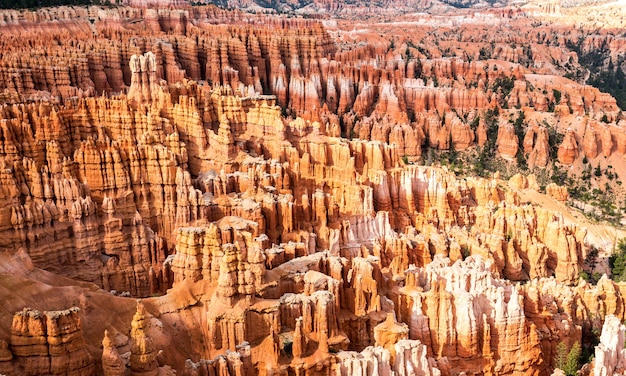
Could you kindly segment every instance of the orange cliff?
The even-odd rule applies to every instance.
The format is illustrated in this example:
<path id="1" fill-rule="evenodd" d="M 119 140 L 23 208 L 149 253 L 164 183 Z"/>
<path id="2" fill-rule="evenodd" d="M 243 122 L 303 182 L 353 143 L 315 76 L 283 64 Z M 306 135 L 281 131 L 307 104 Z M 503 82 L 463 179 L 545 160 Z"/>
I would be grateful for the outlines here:
<path id="1" fill-rule="evenodd" d="M 461 370 L 476 374 L 547 374 L 553 370 L 560 341 L 571 347 L 608 315 L 624 319 L 624 286 L 604 277 L 594 286 L 578 279 L 591 246 L 586 229 L 563 214 L 523 202 L 519 191 L 530 185 L 529 178 L 516 177 L 510 186 L 496 178 L 457 177 L 446 169 L 416 165 L 426 148 L 461 151 L 492 142 L 503 159 L 528 158 L 529 166 L 574 165 L 582 154 L 593 159 L 626 153 L 626 138 L 614 99 L 569 80 L 557 80 L 522 63 L 523 51 L 498 45 L 491 59 L 444 58 L 439 48 L 422 52 L 407 43 L 404 57 L 386 44 L 340 45 L 318 21 L 252 15 L 173 3 L 164 11 L 133 7 L 1 12 L 3 35 L 0 69 L 0 152 L 0 233 L 2 296 L 15 296 L 0 313 L 0 373 L 10 373 L 125 374 L 242 375 L 356 373 L 451 375 Z M 620 366 L 609 355 L 621 349 L 603 339 L 597 368 Z M 566 188 L 549 184 L 546 193 L 560 202 L 568 199 Z M 552 126 L 565 135 L 560 145 L 550 145 Z M 51 32 L 39 39 L 36 24 Z M 622 330 L 606 319 L 611 333 Z M 524 114 L 522 131 L 513 124 Z M 24 55 L 24 40 L 33 48 Z M 29 305 L 44 311 L 22 310 Z"/>

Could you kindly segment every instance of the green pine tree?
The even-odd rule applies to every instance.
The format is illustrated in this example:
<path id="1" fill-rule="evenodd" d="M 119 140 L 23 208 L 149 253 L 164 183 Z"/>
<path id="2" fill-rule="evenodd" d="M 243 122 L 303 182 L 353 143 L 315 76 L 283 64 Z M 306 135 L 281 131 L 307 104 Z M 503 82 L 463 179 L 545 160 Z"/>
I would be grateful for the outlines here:
<path id="1" fill-rule="evenodd" d="M 567 345 L 563 342 L 559 342 L 556 349 L 555 366 L 557 368 L 561 369 L 561 370 L 565 367 L 568 353 L 567 350 Z"/>
<path id="2" fill-rule="evenodd" d="M 622 239 L 618 244 L 612 255 L 609 258 L 609 263 L 611 270 L 612 279 L 618 281 L 622 281 L 626 279 L 626 239 Z"/>
<path id="3" fill-rule="evenodd" d="M 568 376 L 575 376 L 580 367 L 581 346 L 579 342 L 575 342 L 567 355 L 565 364 L 563 369 L 564 373 Z"/>

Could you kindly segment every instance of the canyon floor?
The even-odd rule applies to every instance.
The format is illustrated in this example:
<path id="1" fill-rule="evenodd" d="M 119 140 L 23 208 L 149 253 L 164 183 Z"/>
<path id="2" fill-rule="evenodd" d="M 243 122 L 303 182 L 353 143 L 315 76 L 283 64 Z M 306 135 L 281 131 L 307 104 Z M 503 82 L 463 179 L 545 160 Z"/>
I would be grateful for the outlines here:
<path id="1" fill-rule="evenodd" d="M 307 375 L 626 375 L 626 270 L 626 192 L 621 180 L 626 174 L 626 43 L 624 2 L 480 2 L 476 1 L 346 2 L 225 2 L 222 8 L 179 0 L 157 1 L 128 0 L 119 5 L 0 10 L 0 375 L 175 375 L 196 376 Z"/>

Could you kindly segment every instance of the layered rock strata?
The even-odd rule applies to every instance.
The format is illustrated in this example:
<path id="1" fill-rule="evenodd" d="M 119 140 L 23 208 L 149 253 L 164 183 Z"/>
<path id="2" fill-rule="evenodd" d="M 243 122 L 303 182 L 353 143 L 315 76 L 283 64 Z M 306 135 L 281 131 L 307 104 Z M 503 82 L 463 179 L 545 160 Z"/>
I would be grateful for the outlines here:
<path id="1" fill-rule="evenodd" d="M 50 311 L 42 312 L 26 308 L 22 311 L 16 313 L 13 319 L 9 349 L 4 346 L 3 363 L 4 372 L 8 374 L 37 375 L 49 374 L 58 375 L 93 375 L 95 370 L 93 358 L 87 349 L 79 316 L 79 309 L 74 307 L 63 311 Z"/>
<path id="2" fill-rule="evenodd" d="M 92 374 L 96 368 L 107 375 L 163 375 L 175 370 L 184 375 L 357 374 L 436 375 L 469 374 L 540 375 L 552 372 L 561 341 L 569 348 L 606 320 L 607 333 L 622 333 L 609 314 L 624 320 L 624 287 L 603 276 L 594 286 L 579 280 L 590 247 L 585 230 L 566 215 L 527 203 L 520 192 L 538 185 L 536 180 L 518 175 L 507 184 L 497 178 L 459 178 L 446 169 L 421 165 L 426 149 L 453 153 L 479 146 L 510 162 L 526 159 L 531 168 L 578 164 L 581 159 L 619 158 L 626 150 L 626 138 L 615 99 L 594 89 L 553 75 L 561 66 L 578 64 L 566 45 L 581 40 L 580 54 L 607 43 L 615 54 L 623 50 L 622 36 L 567 34 L 547 26 L 523 32 L 535 49 L 512 48 L 508 42 L 520 39 L 497 26 L 502 40 L 492 46 L 460 29 L 454 46 L 447 35 L 430 47 L 399 39 L 403 52 L 387 43 L 361 44 L 357 35 L 333 29 L 337 44 L 320 21 L 250 15 L 170 2 L 171 10 L 132 7 L 0 12 L 2 34 L 0 68 L 0 243 L 3 255 L 31 265 L 16 278 L 3 262 L 1 279 L 31 298 L 30 287 L 50 291 L 69 285 L 65 292 L 89 312 L 106 306 L 116 322 L 89 322 L 89 344 L 83 337 L 77 311 L 22 311 L 23 300 L 6 299 L 11 314 L 18 311 L 9 330 L 0 330 L 0 372 L 22 374 Z M 603 333 L 595 367 L 598 373 L 621 372 L 618 345 Z M 554 184 L 545 186 L 547 195 L 561 202 L 568 200 L 568 190 Z M 426 23 L 415 35 L 431 42 L 435 30 Z M 130 310 L 121 307 L 133 302 L 116 294 L 146 298 Z M 497 18 L 505 23 L 515 12 Z"/>

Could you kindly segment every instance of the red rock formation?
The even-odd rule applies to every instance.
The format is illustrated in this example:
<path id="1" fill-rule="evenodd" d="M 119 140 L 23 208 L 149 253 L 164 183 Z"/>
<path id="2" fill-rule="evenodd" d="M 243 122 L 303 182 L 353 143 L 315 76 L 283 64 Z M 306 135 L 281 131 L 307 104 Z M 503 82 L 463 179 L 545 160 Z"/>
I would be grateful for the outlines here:
<path id="1" fill-rule="evenodd" d="M 514 127 L 508 123 L 501 123 L 498 128 L 498 137 L 496 142 L 498 147 L 498 152 L 503 158 L 513 160 L 517 154 L 519 146 L 519 142 L 518 137 L 515 133 Z"/>
<path id="2" fill-rule="evenodd" d="M 102 358 L 102 365 L 103 371 L 105 376 L 122 376 L 126 374 L 126 366 L 124 362 L 116 348 L 107 330 L 105 330 L 103 339 L 102 343 L 103 347 Z"/>
<path id="3" fill-rule="evenodd" d="M 410 332 L 410 337 L 418 339 L 427 346 L 428 354 L 438 357 L 447 357 L 449 362 L 458 362 L 467 370 L 473 372 L 510 372 L 519 364 L 531 363 L 538 369 L 546 366 L 541 364 L 539 338 L 532 323 L 524 317 L 524 301 L 517 288 L 511 285 L 502 285 L 492 278 L 487 266 L 482 260 L 473 258 L 451 265 L 449 260 L 437 259 L 424 269 L 412 269 L 407 276 L 407 285 L 399 290 L 398 302 L 401 320 L 407 322 Z M 505 333 L 506 341 L 491 342 L 493 333 Z M 524 346 L 523 351 L 518 352 L 518 346 Z M 492 288 L 491 284 L 498 284 L 498 288 Z M 488 314 L 492 309 L 496 317 Z M 481 300 L 481 305 L 474 304 Z"/>
<path id="4" fill-rule="evenodd" d="M 375 344 L 389 351 L 391 356 L 391 363 L 394 363 L 397 355 L 395 346 L 399 341 L 408 339 L 409 330 L 407 324 L 400 324 L 396 322 L 394 313 L 389 313 L 385 321 L 374 328 Z"/>
<path id="5" fill-rule="evenodd" d="M 595 131 L 589 127 L 587 127 L 584 136 L 582 145 L 585 156 L 589 158 L 595 158 L 599 153 L 598 142 Z"/>
<path id="6" fill-rule="evenodd" d="M 564 139 L 558 150 L 558 159 L 560 163 L 567 164 L 572 164 L 578 156 L 578 144 L 576 140 L 575 134 L 572 130 L 568 130 L 565 134 Z"/>
<path id="7" fill-rule="evenodd" d="M 593 373 L 594 375 L 615 375 L 623 372 L 626 367 L 626 350 L 624 350 L 624 338 L 626 329 L 616 316 L 608 315 L 605 320 L 600 338 L 600 344 L 595 349 L 595 355 Z"/>
<path id="8" fill-rule="evenodd" d="M 15 314 L 12 325 L 11 334 L 11 351 L 13 355 L 14 368 L 12 372 L 26 375 L 55 374 L 92 375 L 94 371 L 94 360 L 87 350 L 78 313 L 79 309 L 75 307 L 64 311 L 49 311 L 42 313 L 36 310 L 26 309 Z"/>
<path id="9" fill-rule="evenodd" d="M 568 193 L 567 187 L 563 186 L 560 186 L 554 183 L 551 183 L 546 186 L 546 194 L 551 197 L 552 197 L 558 201 L 562 202 L 566 202 L 568 198 L 569 194 Z"/>
<path id="10" fill-rule="evenodd" d="M 549 161 L 550 151 L 549 137 L 546 127 L 530 126 L 527 131 L 523 141 L 524 153 L 528 154 L 527 161 L 529 168 L 538 167 L 546 167 Z"/>
<path id="11" fill-rule="evenodd" d="M 13 371 L 13 367 L 11 363 L 13 356 L 8 344 L 6 341 L 2 340 L 0 343 L 0 371 L 3 374 L 8 374 Z"/>
<path id="12" fill-rule="evenodd" d="M 148 322 L 149 318 L 146 313 L 142 303 L 138 300 L 137 305 L 137 311 L 133 317 L 131 334 L 131 339 L 132 343 L 130 359 L 131 375 L 159 375 L 158 366 L 156 358 L 157 354 L 151 339 L 147 332 L 149 324 Z"/>
<path id="13" fill-rule="evenodd" d="M 155 55 L 151 52 L 149 52 L 144 55 L 133 55 L 130 60 L 131 82 L 128 92 L 128 99 L 137 103 L 151 103 L 152 101 L 157 99 L 158 92 L 156 87 L 158 84 L 156 71 L 157 71 Z"/>
<path id="14" fill-rule="evenodd" d="M 390 354 L 387 350 L 380 347 L 368 347 L 359 353 L 353 352 L 340 352 L 336 358 L 337 362 L 335 366 L 338 374 L 344 376 L 367 373 L 370 370 L 376 370 L 381 374 L 388 374 L 392 372 L 399 374 L 404 374 L 408 372 L 413 372 L 428 376 L 441 374 L 435 362 L 432 358 L 427 358 L 426 347 L 418 341 L 406 340 L 401 340 L 395 344 L 394 348 L 396 355 L 395 361 L 391 361 Z"/>
<path id="15" fill-rule="evenodd" d="M 580 147 L 587 156 L 626 152 L 626 141 L 614 99 L 598 91 L 552 75 L 567 65 L 580 68 L 561 30 L 553 26 L 521 27 L 517 13 L 506 9 L 473 16 L 462 22 L 419 15 L 420 27 L 403 24 L 412 35 L 399 34 L 396 49 L 383 40 L 396 23 L 377 24 L 378 36 L 333 26 L 326 32 L 321 22 L 228 12 L 212 7 L 190 7 L 171 1 L 171 9 L 130 8 L 45 10 L 34 12 L 1 12 L 0 117 L 0 247 L 8 257 L 33 260 L 28 273 L 47 280 L 35 285 L 44 292 L 71 283 L 66 292 L 88 310 L 105 309 L 109 300 L 123 306 L 127 299 L 107 296 L 96 301 L 83 291 L 99 287 L 140 296 L 169 293 L 143 301 L 134 312 L 120 312 L 115 335 L 104 334 L 100 322 L 90 321 L 90 340 L 105 347 L 98 357 L 107 376 L 127 373 L 153 375 L 167 372 L 166 364 L 187 375 L 320 374 L 424 374 L 549 374 L 559 342 L 579 340 L 595 318 L 611 314 L 624 318 L 624 300 L 619 287 L 604 277 L 594 287 L 578 281 L 588 240 L 584 229 L 567 221 L 565 215 L 522 203 L 538 186 L 536 177 L 513 177 L 510 190 L 499 179 L 460 178 L 442 168 L 420 166 L 423 147 L 458 151 L 497 144 L 498 154 L 513 163 L 521 145 L 531 167 L 548 167 L 554 146 L 561 164 L 576 164 Z M 70 373 L 64 367 L 92 368 L 84 341 L 57 344 L 65 327 L 76 340 L 78 316 L 71 312 L 71 326 L 43 315 L 20 314 L 8 349 L 0 343 L 0 371 L 32 368 L 31 373 Z M 521 107 L 528 119 L 523 140 L 507 117 L 521 112 L 505 107 Z M 561 145 L 550 145 L 553 127 L 570 126 Z M 546 186 L 547 194 L 561 201 L 568 199 L 565 187 Z M 0 265 L 8 279 L 21 291 L 30 286 Z M 51 272 L 97 285 L 87 285 L 52 276 Z M 580 40 L 599 48 L 603 43 L 586 36 Z M 610 126 L 592 120 L 605 113 Z M 364 43 L 361 33 L 382 42 Z M 487 140 L 498 126 L 498 140 Z M 313 6 L 342 7 L 318 2 Z"/>

